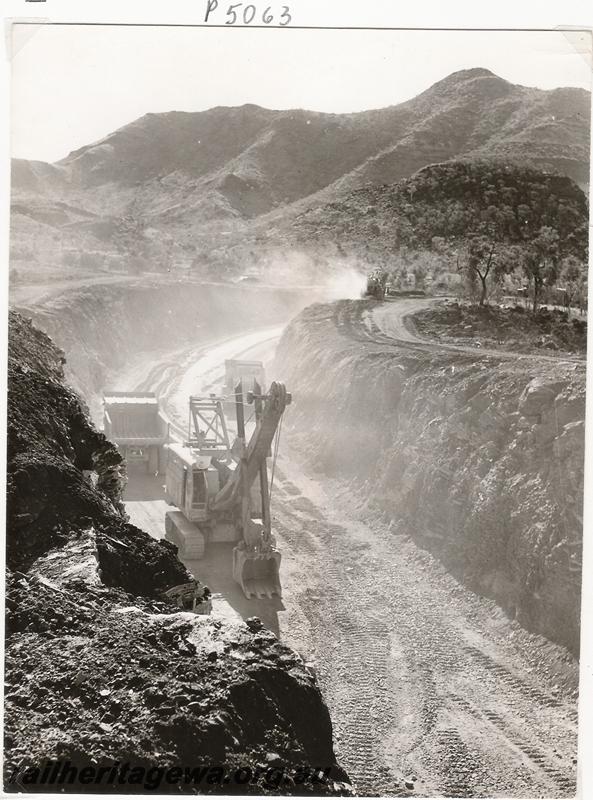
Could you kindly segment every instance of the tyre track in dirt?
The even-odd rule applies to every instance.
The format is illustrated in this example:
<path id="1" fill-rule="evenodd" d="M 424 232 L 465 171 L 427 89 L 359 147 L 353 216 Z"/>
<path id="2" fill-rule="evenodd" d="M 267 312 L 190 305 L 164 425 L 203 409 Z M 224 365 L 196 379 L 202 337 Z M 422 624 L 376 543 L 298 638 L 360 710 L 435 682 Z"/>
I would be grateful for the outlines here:
<path id="1" fill-rule="evenodd" d="M 288 482 L 289 494 L 280 487 L 276 491 L 283 496 L 277 499 L 281 509 L 275 522 L 276 530 L 285 545 L 295 549 L 302 564 L 324 565 L 299 593 L 297 603 L 315 640 L 315 661 L 321 679 L 325 686 L 339 687 L 339 712 L 332 715 L 340 756 L 356 784 L 357 790 L 364 794 L 393 794 L 394 781 L 381 754 L 383 738 L 389 728 L 391 706 L 388 687 L 389 667 L 389 631 L 381 617 L 369 617 L 368 601 L 363 597 L 364 587 L 351 578 L 340 562 L 339 552 L 343 545 L 345 532 L 343 528 L 328 521 L 312 503 L 305 511 L 300 503 L 295 505 L 294 484 Z M 306 519 L 307 532 L 301 530 Z"/>
<path id="2" fill-rule="evenodd" d="M 440 351 L 461 357 L 484 358 L 541 363 L 574 364 L 586 368 L 586 357 L 578 357 L 556 356 L 543 353 L 532 354 L 506 350 L 445 343 L 419 335 L 413 324 L 412 315 L 435 304 L 438 300 L 432 298 L 405 300 L 400 298 L 373 304 L 369 307 L 360 306 L 354 314 L 349 308 L 336 310 L 335 321 L 336 327 L 344 332 L 350 337 L 360 341 L 371 341 L 376 344 L 383 345 L 403 344 L 407 347 L 432 351 Z"/>

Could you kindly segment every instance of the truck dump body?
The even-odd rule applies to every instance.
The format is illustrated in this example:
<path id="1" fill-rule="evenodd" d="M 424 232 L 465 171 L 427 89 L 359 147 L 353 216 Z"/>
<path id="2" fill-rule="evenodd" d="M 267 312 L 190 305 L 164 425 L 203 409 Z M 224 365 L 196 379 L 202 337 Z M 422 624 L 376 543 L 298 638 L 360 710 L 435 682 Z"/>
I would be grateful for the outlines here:
<path id="1" fill-rule="evenodd" d="M 167 440 L 168 424 L 160 409 L 157 397 L 152 393 L 105 391 L 103 399 L 104 416 L 103 425 L 106 437 L 118 446 L 128 464 L 144 464 L 147 470 L 155 472 L 159 470 L 161 461 L 161 448 Z"/>
<path id="2" fill-rule="evenodd" d="M 151 410 L 140 409 L 134 415 L 130 415 L 128 409 L 111 408 L 109 414 L 111 425 L 111 438 L 120 441 L 149 442 L 163 439 L 160 421 L 157 415 Z"/>

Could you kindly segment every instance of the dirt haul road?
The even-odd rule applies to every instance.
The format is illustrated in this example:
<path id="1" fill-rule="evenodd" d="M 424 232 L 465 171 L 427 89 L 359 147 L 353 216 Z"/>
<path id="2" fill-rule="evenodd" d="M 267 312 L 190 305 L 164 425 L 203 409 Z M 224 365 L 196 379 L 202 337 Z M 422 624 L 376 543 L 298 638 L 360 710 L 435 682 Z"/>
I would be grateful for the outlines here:
<path id="1" fill-rule="evenodd" d="M 384 520 L 363 515 L 345 486 L 303 472 L 300 456 L 282 445 L 272 498 L 274 525 L 283 558 L 281 573 L 284 592 L 283 602 L 245 601 L 234 588 L 230 576 L 230 549 L 219 549 L 202 562 L 188 562 L 188 566 L 225 598 L 222 606 L 241 616 L 256 614 L 314 665 L 333 719 L 337 754 L 361 794 L 473 796 L 571 796 L 576 786 L 577 665 L 565 650 L 525 631 L 490 602 L 461 587 L 437 561 L 404 536 L 395 536 Z M 391 333 L 401 340 L 413 336 L 403 323 L 405 315 L 427 300 L 386 303 L 365 319 L 335 319 L 344 334 L 360 339 Z M 268 330 L 246 351 L 244 338 L 224 342 L 217 354 L 211 352 L 206 363 L 211 368 L 214 356 L 270 357 L 275 337 Z M 187 399 L 177 388 L 188 383 L 186 366 L 167 364 L 168 410 L 174 418 L 184 419 Z M 163 532 L 164 500 L 155 501 L 159 504 L 145 514 L 144 527 L 159 537 Z M 202 377 L 207 386 L 215 384 L 215 375 L 207 370 L 200 376 L 196 361 L 192 369 L 192 386 Z M 151 380 L 162 386 L 162 373 L 155 364 Z M 152 504 L 138 502 L 135 514 Z"/>
<path id="2" fill-rule="evenodd" d="M 411 320 L 412 315 L 439 302 L 439 299 L 423 298 L 402 300 L 387 298 L 385 302 L 377 304 L 372 310 L 364 312 L 360 318 L 341 320 L 337 323 L 348 328 L 349 334 L 357 338 L 369 338 L 378 344 L 395 342 L 418 348 L 437 348 L 451 352 L 474 355 L 478 353 L 485 357 L 491 356 L 500 359 L 523 360 L 556 363 L 575 363 L 584 364 L 587 359 L 583 356 L 568 357 L 548 355 L 541 353 L 535 355 L 500 349 L 485 348 L 480 346 L 446 344 L 420 336 L 416 330 Z"/>

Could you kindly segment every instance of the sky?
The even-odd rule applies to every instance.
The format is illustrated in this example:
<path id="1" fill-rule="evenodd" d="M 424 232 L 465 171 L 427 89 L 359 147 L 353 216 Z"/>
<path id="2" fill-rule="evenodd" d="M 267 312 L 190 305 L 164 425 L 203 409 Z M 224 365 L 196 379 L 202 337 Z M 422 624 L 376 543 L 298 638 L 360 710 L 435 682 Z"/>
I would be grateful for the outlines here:
<path id="1" fill-rule="evenodd" d="M 393 105 L 411 98 L 454 71 L 481 66 L 514 83 L 548 89 L 566 85 L 591 89 L 591 35 L 575 32 L 304 30 L 289 29 L 218 28 L 32 25 L 12 26 L 11 93 L 11 150 L 12 156 L 53 162 L 149 112 L 196 111 L 219 105 L 257 104 L 271 109 L 300 108 L 330 112 L 349 112 Z"/>

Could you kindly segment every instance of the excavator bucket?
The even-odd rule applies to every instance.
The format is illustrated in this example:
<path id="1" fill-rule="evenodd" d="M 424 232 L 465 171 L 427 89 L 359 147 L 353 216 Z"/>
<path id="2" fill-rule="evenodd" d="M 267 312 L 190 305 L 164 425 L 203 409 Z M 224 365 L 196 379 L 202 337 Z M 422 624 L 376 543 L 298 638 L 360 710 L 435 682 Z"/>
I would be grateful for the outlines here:
<path id="1" fill-rule="evenodd" d="M 279 574 L 281 555 L 275 548 L 270 550 L 265 554 L 255 552 L 237 545 L 233 552 L 233 579 L 238 582 L 247 598 L 269 598 L 282 596 Z"/>

